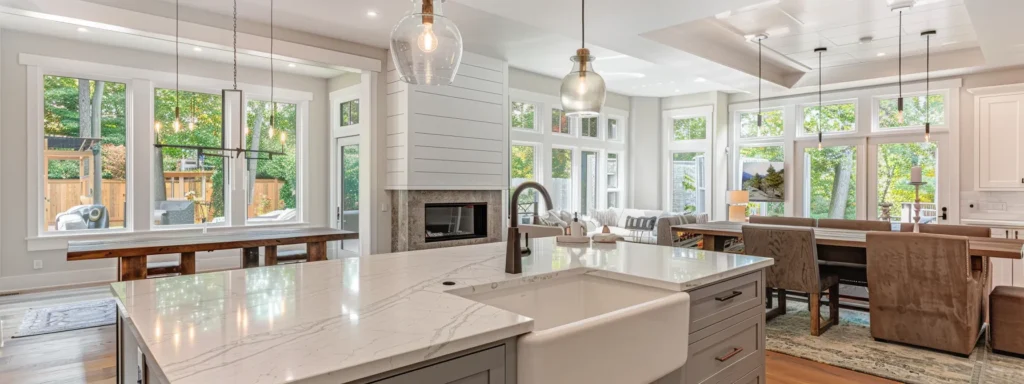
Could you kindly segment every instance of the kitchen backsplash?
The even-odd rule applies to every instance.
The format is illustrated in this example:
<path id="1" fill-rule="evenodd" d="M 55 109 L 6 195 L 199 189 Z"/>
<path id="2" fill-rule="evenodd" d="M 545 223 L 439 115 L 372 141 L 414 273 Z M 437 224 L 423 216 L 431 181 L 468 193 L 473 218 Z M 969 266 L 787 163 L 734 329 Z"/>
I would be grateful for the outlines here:
<path id="1" fill-rule="evenodd" d="M 960 198 L 961 219 L 993 220 L 1024 221 L 1024 192 L 992 192 L 962 191 Z"/>

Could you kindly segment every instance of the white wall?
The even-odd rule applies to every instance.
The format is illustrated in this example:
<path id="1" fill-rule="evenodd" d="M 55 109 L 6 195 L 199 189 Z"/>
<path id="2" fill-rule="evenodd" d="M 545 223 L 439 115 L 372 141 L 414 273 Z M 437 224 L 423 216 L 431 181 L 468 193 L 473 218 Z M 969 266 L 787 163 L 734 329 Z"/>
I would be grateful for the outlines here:
<path id="1" fill-rule="evenodd" d="M 661 127 L 661 99 L 653 97 L 632 97 L 630 106 L 629 143 L 628 159 L 629 169 L 627 177 L 630 190 L 627 207 L 639 209 L 660 209 L 662 204 L 661 185 L 662 165 L 660 159 L 661 153 L 658 149 L 661 145 L 660 135 Z"/>
<path id="2" fill-rule="evenodd" d="M 19 54 L 24 53 L 133 67 L 174 73 L 173 56 L 66 40 L 4 29 L 0 37 L 0 92 L 3 102 L 0 106 L 0 146 L 0 179 L 4 180 L 0 192 L 0 222 L 4 230 L 0 235 L 0 292 L 115 279 L 115 262 L 111 260 L 65 262 L 65 250 L 30 251 L 26 239 L 36 234 L 28 228 L 27 189 L 24 181 L 28 179 L 25 163 L 29 161 L 26 146 L 28 141 L 27 112 L 27 68 L 18 61 Z M 309 108 L 308 186 L 306 219 L 312 225 L 328 225 L 328 194 L 327 173 L 329 140 L 317 140 L 318 137 L 328 137 L 327 80 L 277 73 L 275 81 L 277 87 L 310 92 L 314 96 Z M 181 73 L 190 75 L 229 80 L 231 75 L 231 66 L 224 64 L 181 59 Z M 219 253 L 226 258 L 211 258 L 209 254 L 197 259 L 198 269 L 223 268 L 238 264 L 237 252 Z M 239 81 L 258 84 L 269 83 L 269 72 L 240 67 Z M 43 260 L 43 270 L 32 270 L 33 260 Z M 150 196 L 132 196 L 137 202 Z M 148 131 L 150 126 L 136 128 Z"/>

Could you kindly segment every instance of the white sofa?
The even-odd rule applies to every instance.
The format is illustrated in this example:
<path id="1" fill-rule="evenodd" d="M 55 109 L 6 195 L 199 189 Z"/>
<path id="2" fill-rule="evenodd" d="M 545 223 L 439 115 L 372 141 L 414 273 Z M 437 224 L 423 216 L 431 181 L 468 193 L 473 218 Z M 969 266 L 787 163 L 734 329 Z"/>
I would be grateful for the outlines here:
<path id="1" fill-rule="evenodd" d="M 619 235 L 631 242 L 658 243 L 659 234 L 664 234 L 670 231 L 669 226 L 687 223 L 707 222 L 707 214 L 686 215 L 656 210 L 646 210 L 613 208 L 605 211 L 611 211 L 615 222 L 609 222 L 608 226 L 611 233 Z M 521 233 L 529 233 L 530 237 L 537 238 L 555 236 L 559 235 L 564 231 L 560 227 L 542 224 L 521 224 L 520 229 Z M 638 231 L 627 229 L 626 224 L 629 217 L 639 218 L 644 217 L 658 217 L 657 223 L 651 231 Z M 587 225 L 588 235 L 602 233 L 603 227 L 600 222 L 601 217 L 584 216 L 579 219 Z M 662 220 L 670 217 L 672 220 Z M 598 213 L 605 212 L 599 210 Z"/>

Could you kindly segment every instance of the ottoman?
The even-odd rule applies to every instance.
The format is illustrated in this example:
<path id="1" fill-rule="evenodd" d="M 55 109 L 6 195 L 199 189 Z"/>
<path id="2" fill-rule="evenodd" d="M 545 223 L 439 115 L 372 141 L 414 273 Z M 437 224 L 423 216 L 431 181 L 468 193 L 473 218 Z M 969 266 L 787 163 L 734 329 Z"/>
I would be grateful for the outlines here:
<path id="1" fill-rule="evenodd" d="M 990 316 L 992 344 L 993 350 L 1006 353 L 1024 355 L 1024 287 L 997 286 L 990 295 Z"/>

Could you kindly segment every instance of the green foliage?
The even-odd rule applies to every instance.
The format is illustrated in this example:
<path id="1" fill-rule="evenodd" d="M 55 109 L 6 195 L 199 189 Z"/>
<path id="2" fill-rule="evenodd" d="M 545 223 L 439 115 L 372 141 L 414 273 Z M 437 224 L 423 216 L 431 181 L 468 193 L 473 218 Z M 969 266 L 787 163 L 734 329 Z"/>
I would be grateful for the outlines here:
<path id="1" fill-rule="evenodd" d="M 673 201 L 673 211 L 695 212 L 697 209 L 696 202 L 700 199 L 697 195 L 699 186 L 699 181 L 691 173 L 684 173 L 681 178 L 681 191 L 683 195 L 682 206 L 678 206 L 676 201 Z M 673 163 L 672 168 L 675 173 L 675 163 L 686 162 L 695 164 L 695 166 L 700 166 L 698 159 L 704 156 L 704 153 L 692 152 L 684 153 L 672 153 L 672 160 Z M 676 179 L 675 176 L 672 177 L 674 183 Z"/>
<path id="2" fill-rule="evenodd" d="M 569 179 L 572 175 L 572 150 L 568 149 L 554 148 L 552 151 L 552 178 L 561 179 Z"/>
<path id="3" fill-rule="evenodd" d="M 535 147 L 526 145 L 513 145 L 511 149 L 511 178 L 516 179 L 535 180 Z"/>
<path id="4" fill-rule="evenodd" d="M 823 218 L 856 219 L 856 160 L 857 152 L 855 146 L 832 146 L 819 150 L 815 148 L 806 150 L 810 166 L 810 218 Z M 836 196 L 837 183 L 848 186 L 848 192 L 844 195 Z M 842 207 L 840 214 L 833 215 L 832 210 L 833 205 Z"/>
<path id="5" fill-rule="evenodd" d="M 757 112 L 745 112 L 740 114 L 740 125 L 739 123 L 740 135 L 743 138 L 766 137 L 782 137 L 784 130 L 783 110 L 779 109 L 761 111 L 762 121 L 762 127 L 757 127 Z"/>
<path id="6" fill-rule="evenodd" d="M 344 167 L 343 182 L 344 210 L 359 210 L 359 146 L 355 145 L 344 146 L 342 155 Z"/>
<path id="7" fill-rule="evenodd" d="M 164 89 L 156 88 L 154 96 L 154 105 L 156 141 L 162 144 L 220 147 L 222 143 L 221 137 L 222 121 L 222 101 L 220 95 L 183 91 L 177 92 L 173 89 Z M 225 216 L 225 201 L 223 172 L 225 159 L 210 156 L 202 160 L 203 170 L 212 171 L 213 191 L 211 201 L 213 217 Z M 168 171 L 178 170 L 179 160 L 198 160 L 196 151 L 176 148 L 163 148 L 163 170 Z M 176 131 L 174 124 L 176 104 L 178 105 L 181 123 Z M 205 200 L 205 195 L 199 197 Z"/>
<path id="8" fill-rule="evenodd" d="M 673 119 L 674 131 L 674 141 L 693 140 L 700 140 L 706 138 L 707 122 L 705 117 L 690 117 L 692 118 Z"/>
<path id="9" fill-rule="evenodd" d="M 359 123 L 359 99 L 354 99 L 340 104 L 340 125 L 345 126 L 354 125 Z"/>
<path id="10" fill-rule="evenodd" d="M 55 180 L 59 180 L 80 179 L 80 163 L 75 160 L 50 160 L 49 163 L 48 179 Z"/>
<path id="11" fill-rule="evenodd" d="M 945 111 L 944 96 L 941 94 L 933 94 L 928 96 L 928 103 L 931 105 L 926 108 L 924 96 L 904 97 L 904 122 L 900 123 L 898 119 L 898 106 L 897 99 L 884 99 L 879 101 L 879 110 L 878 115 L 880 128 L 895 128 L 911 126 L 923 126 L 927 119 L 932 125 L 939 125 L 944 124 Z"/>
<path id="12" fill-rule="evenodd" d="M 560 133 L 567 134 L 571 133 L 569 128 L 568 119 L 563 110 L 554 108 L 552 110 L 552 131 L 556 133 Z"/>
<path id="13" fill-rule="evenodd" d="M 818 134 L 820 125 L 821 132 L 827 133 L 853 131 L 856 127 L 856 103 L 846 103 L 842 104 L 831 104 L 821 106 L 819 115 L 819 107 L 816 105 L 804 107 L 804 119 L 803 128 L 805 133 L 812 134 Z"/>
<path id="14" fill-rule="evenodd" d="M 257 160 L 256 177 L 262 179 L 275 179 L 285 181 L 280 192 L 280 197 L 287 208 L 296 208 L 296 181 L 297 171 L 295 159 L 296 137 L 296 117 L 297 109 L 295 104 L 274 103 L 277 111 L 274 118 L 273 133 L 270 129 L 271 116 L 275 113 L 269 101 L 249 100 L 247 108 L 247 122 L 252 125 L 261 120 L 265 126 L 257 130 L 255 126 L 249 126 L 246 137 L 246 143 L 251 147 L 254 133 L 259 132 L 262 136 L 258 149 L 284 152 L 284 156 L 276 155 L 270 160 Z M 257 119 L 257 114 L 263 114 L 262 119 Z"/>
<path id="15" fill-rule="evenodd" d="M 533 104 L 518 102 L 512 102 L 511 125 L 512 128 L 531 130 L 535 130 L 535 108 Z"/>
<path id="16" fill-rule="evenodd" d="M 599 119 L 596 117 L 590 117 L 588 118 L 582 118 L 578 121 L 580 121 L 581 132 L 581 136 L 594 138 L 598 137 L 598 123 Z"/>
<path id="17" fill-rule="evenodd" d="M 99 83 L 103 83 L 103 89 L 100 110 L 101 137 L 100 146 L 100 154 L 103 158 L 103 179 L 111 179 L 124 180 L 124 171 L 126 167 L 125 157 L 108 151 L 119 151 L 123 153 L 126 142 L 126 87 L 124 83 L 102 82 L 65 77 L 48 75 L 43 78 L 44 126 L 44 135 L 52 136 L 80 137 L 79 81 L 88 81 L 90 94 L 89 105 L 84 108 L 91 108 L 91 96 L 96 92 Z M 78 161 L 53 161 L 61 165 L 50 168 L 47 178 L 54 179 L 78 178 Z M 115 159 L 120 159 L 118 163 L 107 162 Z M 74 176 L 70 178 L 72 167 Z"/>
<path id="18" fill-rule="evenodd" d="M 937 148 L 935 143 L 902 143 L 878 144 L 878 203 L 888 202 L 894 205 L 890 212 L 894 221 L 910 221 L 905 217 L 899 217 L 901 204 L 914 202 L 915 196 L 915 187 L 909 184 L 911 167 L 920 165 L 922 169 L 922 180 L 928 184 L 921 186 L 920 193 L 922 203 L 934 203 L 936 198 L 937 170 Z M 881 208 L 878 215 L 881 217 Z"/>

